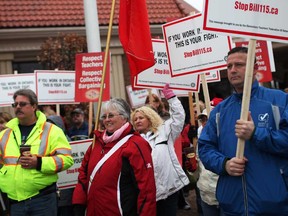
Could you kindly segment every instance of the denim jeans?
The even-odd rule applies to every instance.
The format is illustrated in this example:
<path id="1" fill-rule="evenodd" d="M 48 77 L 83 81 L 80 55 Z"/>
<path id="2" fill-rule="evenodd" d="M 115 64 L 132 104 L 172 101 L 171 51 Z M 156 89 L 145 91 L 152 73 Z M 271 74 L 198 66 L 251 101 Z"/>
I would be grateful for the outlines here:
<path id="1" fill-rule="evenodd" d="M 57 216 L 57 201 L 58 197 L 57 197 L 56 193 L 49 193 L 51 194 L 44 195 L 34 199 L 30 200 L 29 199 L 25 201 L 17 203 L 11 205 L 11 210 L 10 215 L 13 216 Z"/>
<path id="2" fill-rule="evenodd" d="M 220 209 L 218 205 L 209 205 L 202 200 L 201 199 L 201 204 L 203 215 L 204 216 L 220 216 Z"/>

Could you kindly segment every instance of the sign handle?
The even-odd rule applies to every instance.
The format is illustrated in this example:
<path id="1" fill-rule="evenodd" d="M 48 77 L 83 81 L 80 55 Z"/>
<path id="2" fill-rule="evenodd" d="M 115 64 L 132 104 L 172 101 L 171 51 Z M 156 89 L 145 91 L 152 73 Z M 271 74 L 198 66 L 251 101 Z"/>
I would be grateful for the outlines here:
<path id="1" fill-rule="evenodd" d="M 195 116 L 193 102 L 192 92 L 188 92 L 189 105 L 190 117 L 190 124 L 193 126 L 195 126 Z M 195 150 L 196 150 L 197 144 L 197 137 L 193 137 L 193 144 L 192 142 L 194 149 Z M 197 104 L 196 105 L 197 107 Z"/>
<path id="2" fill-rule="evenodd" d="M 203 92 L 205 100 L 205 105 L 207 113 L 207 114 L 208 119 L 211 111 L 210 102 L 210 98 L 208 88 L 207 82 L 205 76 L 205 74 L 203 73 L 200 75 L 201 79 Z"/>
<path id="3" fill-rule="evenodd" d="M 194 92 L 195 102 L 196 104 L 197 116 L 200 114 L 201 114 L 200 103 L 199 96 L 198 92 Z"/>
<path id="4" fill-rule="evenodd" d="M 249 109 L 250 100 L 253 77 L 253 74 L 255 61 L 256 40 L 254 39 L 249 39 L 247 59 L 245 75 L 244 84 L 243 94 L 241 110 L 241 114 L 240 119 L 242 120 L 246 120 L 248 119 Z M 238 138 L 236 154 L 236 157 L 242 159 L 244 156 L 244 154 L 245 140 Z"/>

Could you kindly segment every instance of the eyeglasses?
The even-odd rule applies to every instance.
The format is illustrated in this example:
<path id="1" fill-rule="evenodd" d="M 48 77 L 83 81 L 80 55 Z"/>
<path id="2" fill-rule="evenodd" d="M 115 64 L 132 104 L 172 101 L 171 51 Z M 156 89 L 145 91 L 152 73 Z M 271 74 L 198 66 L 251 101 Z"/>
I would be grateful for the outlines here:
<path id="1" fill-rule="evenodd" d="M 29 104 L 32 104 L 28 102 L 16 102 L 12 104 L 11 104 L 13 108 L 15 108 L 19 105 L 21 108 Z"/>
<path id="2" fill-rule="evenodd" d="M 102 115 L 100 118 L 102 121 L 108 118 L 109 119 L 111 119 L 115 117 L 116 116 L 123 115 L 121 114 L 113 114 L 111 113 L 107 115 Z"/>

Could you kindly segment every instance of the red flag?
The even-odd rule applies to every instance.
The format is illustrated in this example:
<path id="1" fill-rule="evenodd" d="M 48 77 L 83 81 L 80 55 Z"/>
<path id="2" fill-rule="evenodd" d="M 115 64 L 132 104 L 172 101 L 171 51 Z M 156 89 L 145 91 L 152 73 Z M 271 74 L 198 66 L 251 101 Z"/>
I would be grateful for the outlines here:
<path id="1" fill-rule="evenodd" d="M 121 42 L 129 63 L 131 77 L 135 76 L 141 72 L 154 65 L 154 56 L 152 46 L 151 36 L 150 29 L 146 4 L 145 0 L 120 0 L 119 19 L 119 38 Z"/>

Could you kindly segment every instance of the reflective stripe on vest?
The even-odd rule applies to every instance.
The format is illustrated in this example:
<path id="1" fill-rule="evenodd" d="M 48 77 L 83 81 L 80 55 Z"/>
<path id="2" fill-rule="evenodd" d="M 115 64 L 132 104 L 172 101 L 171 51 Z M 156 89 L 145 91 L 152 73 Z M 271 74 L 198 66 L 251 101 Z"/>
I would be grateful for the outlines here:
<path id="1" fill-rule="evenodd" d="M 38 154 L 42 156 L 45 155 L 46 151 L 47 151 L 48 143 L 49 134 L 52 127 L 52 124 L 48 122 L 46 122 L 45 124 L 44 122 L 43 129 L 43 133 L 42 133 L 40 138 L 41 140 L 39 149 Z"/>
<path id="2" fill-rule="evenodd" d="M 38 152 L 39 157 L 40 156 L 45 156 L 48 149 L 48 141 L 50 132 L 53 124 L 46 122 L 45 122 L 42 129 L 43 131 L 41 135 L 40 136 L 40 144 Z M 0 141 L 0 147 L 4 164 L 15 165 L 18 163 L 18 157 L 4 157 L 5 155 L 5 148 L 7 144 L 9 138 L 12 131 L 12 129 L 8 128 L 4 133 L 1 140 Z M 66 154 L 71 154 L 71 150 L 65 149 L 57 149 L 53 154 L 48 156 L 52 156 L 55 162 L 56 166 L 56 171 L 62 170 L 63 166 L 63 162 L 62 158 L 58 157 L 57 155 L 61 154 L 65 155 Z"/>
<path id="3" fill-rule="evenodd" d="M 276 127 L 277 130 L 279 130 L 280 120 L 281 116 L 280 115 L 279 107 L 277 106 L 272 105 L 272 107 L 273 115 Z"/>
<path id="4" fill-rule="evenodd" d="M 11 161 L 10 159 L 12 158 L 3 158 L 5 154 L 5 148 L 7 144 L 7 142 L 11 132 L 12 132 L 12 129 L 8 128 L 4 133 L 0 141 L 0 147 L 2 154 L 2 159 L 5 164 L 16 164 L 18 159 L 19 158 L 13 158 L 13 160 L 15 159 L 16 161 Z"/>
<path id="5" fill-rule="evenodd" d="M 47 150 L 48 142 L 48 138 L 52 124 L 47 122 L 43 124 L 43 132 L 41 135 L 41 140 L 39 149 L 38 154 L 42 156 L 45 155 L 45 151 Z M 7 144 L 9 138 L 12 131 L 12 129 L 8 128 L 4 133 L 0 142 L 0 147 L 2 154 L 2 158 L 5 154 L 5 148 Z M 18 161 L 18 158 L 12 157 L 4 157 L 3 159 L 5 164 L 16 165 Z"/>
<path id="6" fill-rule="evenodd" d="M 40 139 L 41 139 L 40 147 L 39 148 L 38 155 L 42 156 L 46 155 L 46 152 L 48 148 L 48 142 L 50 131 L 52 127 L 53 124 L 46 122 L 43 126 L 43 132 Z M 57 155 L 61 154 L 65 155 L 66 154 L 71 154 L 71 150 L 63 149 L 57 149 L 54 153 L 53 151 L 53 155 L 48 155 L 50 156 L 54 159 L 56 166 L 56 170 L 57 172 L 62 170 L 63 168 L 63 162 L 62 158 Z"/>

